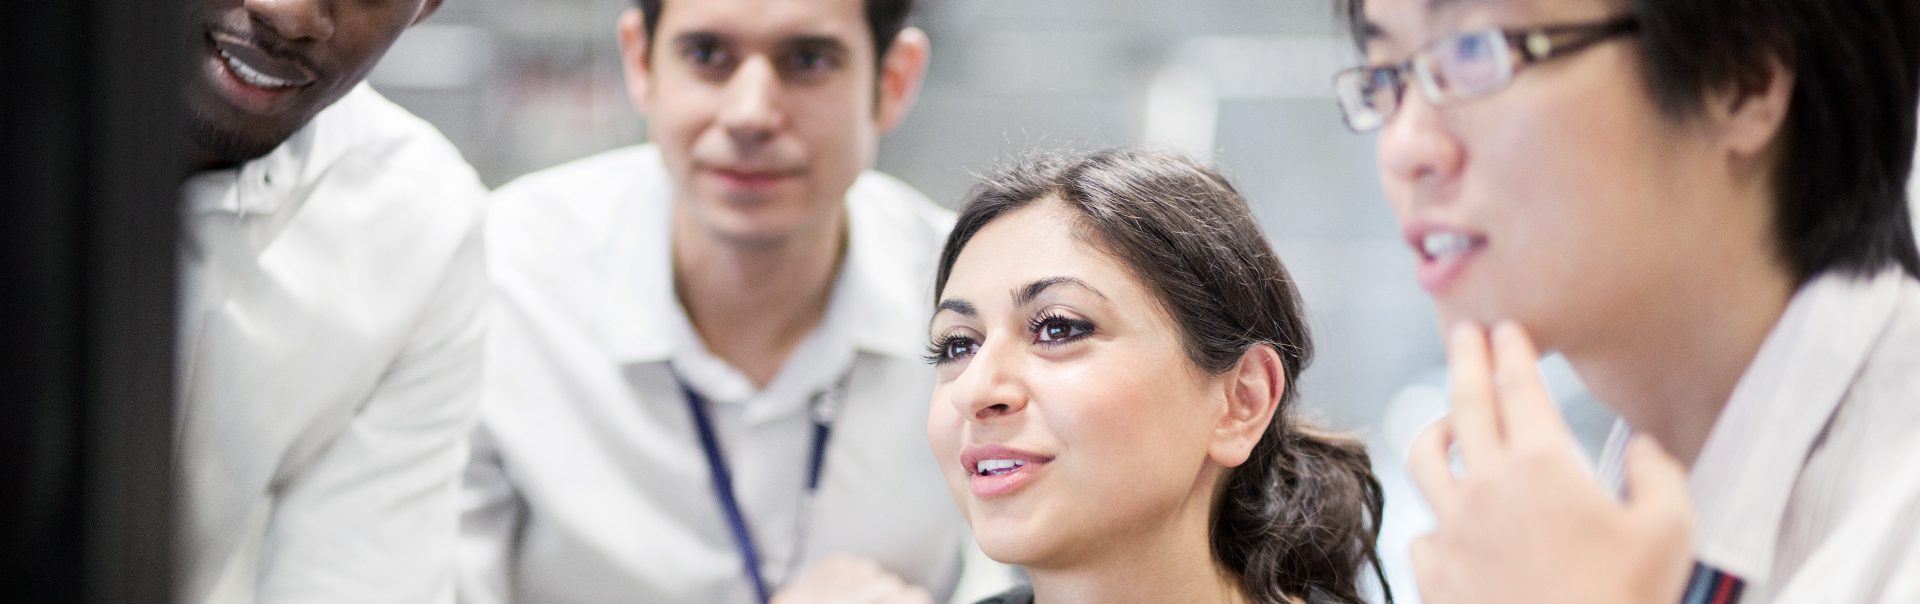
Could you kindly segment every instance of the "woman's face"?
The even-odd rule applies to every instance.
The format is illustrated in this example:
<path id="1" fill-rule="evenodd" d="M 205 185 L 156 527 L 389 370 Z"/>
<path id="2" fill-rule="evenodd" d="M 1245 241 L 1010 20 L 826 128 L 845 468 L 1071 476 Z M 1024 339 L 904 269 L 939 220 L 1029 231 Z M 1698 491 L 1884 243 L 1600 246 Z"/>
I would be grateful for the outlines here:
<path id="1" fill-rule="evenodd" d="M 1220 467 L 1209 460 L 1209 445 L 1226 404 L 1227 380 L 1206 375 L 1187 358 L 1175 324 L 1149 291 L 1118 258 L 1078 236 L 1071 209 L 1048 198 L 996 219 L 980 230 L 959 254 L 930 326 L 930 351 L 940 374 L 930 409 L 929 438 L 954 496 L 984 552 L 998 561 L 1032 567 L 1063 566 L 1100 553 L 1099 547 L 1123 544 L 1210 503 Z"/>

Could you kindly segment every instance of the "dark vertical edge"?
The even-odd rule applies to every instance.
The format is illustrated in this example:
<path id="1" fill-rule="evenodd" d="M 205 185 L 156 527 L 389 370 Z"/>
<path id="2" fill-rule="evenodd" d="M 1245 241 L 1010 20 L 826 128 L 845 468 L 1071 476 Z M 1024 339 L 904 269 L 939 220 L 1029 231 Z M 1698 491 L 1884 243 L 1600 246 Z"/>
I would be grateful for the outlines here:
<path id="1" fill-rule="evenodd" d="M 179 0 L 91 1 L 88 19 L 89 79 L 84 101 L 92 118 L 86 131 L 88 176 L 81 214 L 84 225 L 82 287 L 86 293 L 82 341 L 86 374 L 80 386 L 84 416 L 85 518 L 82 534 L 87 602 L 167 603 L 172 597 L 173 445 L 175 290 L 178 189 L 184 170 L 183 108 L 179 91 L 186 64 L 183 8 Z"/>
<path id="2" fill-rule="evenodd" d="M 0 81 L 11 83 L 0 97 L 0 294 L 0 339 L 13 349 L 0 363 L 0 399 L 7 417 L 0 424 L 0 509 L 0 602 L 70 602 L 79 600 L 81 547 L 77 538 L 80 522 L 79 407 L 74 403 L 82 360 L 79 355 L 78 220 L 72 207 L 81 179 L 80 131 L 85 116 L 73 106 L 86 65 L 85 58 L 62 47 L 78 40 L 84 7 L 77 3 L 0 2 Z"/>

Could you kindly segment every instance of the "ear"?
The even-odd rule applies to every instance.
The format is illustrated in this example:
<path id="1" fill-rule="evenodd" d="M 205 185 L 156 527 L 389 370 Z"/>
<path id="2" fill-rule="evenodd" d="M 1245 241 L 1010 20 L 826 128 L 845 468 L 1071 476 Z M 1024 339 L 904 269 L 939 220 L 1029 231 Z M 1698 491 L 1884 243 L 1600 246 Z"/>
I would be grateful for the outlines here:
<path id="1" fill-rule="evenodd" d="M 444 0 L 427 0 L 409 26 L 416 25 L 423 21 L 436 12 Z"/>
<path id="2" fill-rule="evenodd" d="M 1740 157 L 1754 157 L 1766 152 L 1780 137 L 1790 106 L 1796 75 L 1776 58 L 1769 60 L 1764 85 L 1756 86 L 1735 84 L 1730 90 L 1708 94 L 1708 110 L 1713 123 L 1718 125 L 1728 152 Z"/>
<path id="3" fill-rule="evenodd" d="M 643 114 L 648 112 L 648 97 L 651 74 L 649 60 L 649 42 L 642 14 L 638 7 L 629 7 L 619 17 L 617 25 L 617 36 L 628 95 L 635 108 Z"/>
<path id="4" fill-rule="evenodd" d="M 876 118 L 879 132 L 886 133 L 901 123 L 914 105 L 927 68 L 930 51 L 930 40 L 923 30 L 909 26 L 899 33 L 881 63 L 881 70 L 878 75 L 877 90 Z"/>
<path id="5" fill-rule="evenodd" d="M 1268 345 L 1256 345 L 1246 351 L 1228 376 L 1230 380 L 1226 385 L 1226 405 L 1216 425 L 1208 453 L 1210 460 L 1224 467 L 1236 467 L 1244 463 L 1275 417 L 1279 403 L 1287 387 L 1285 369 L 1277 350 Z"/>

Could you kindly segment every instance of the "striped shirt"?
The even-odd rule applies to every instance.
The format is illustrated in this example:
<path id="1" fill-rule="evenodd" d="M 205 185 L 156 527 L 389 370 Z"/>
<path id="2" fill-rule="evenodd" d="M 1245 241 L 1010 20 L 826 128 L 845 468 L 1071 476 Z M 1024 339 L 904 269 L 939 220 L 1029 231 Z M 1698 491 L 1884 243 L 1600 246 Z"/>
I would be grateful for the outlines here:
<path id="1" fill-rule="evenodd" d="M 1811 279 L 1795 296 L 1737 385 L 1690 472 L 1689 485 L 1696 517 L 1696 556 L 1701 564 L 1737 577 L 1744 583 L 1741 602 L 1920 602 L 1920 282 L 1892 268 L 1867 278 L 1828 274 Z M 1620 484 L 1622 454 L 1630 431 L 1619 423 L 1602 457 L 1602 476 L 1612 484 Z"/>

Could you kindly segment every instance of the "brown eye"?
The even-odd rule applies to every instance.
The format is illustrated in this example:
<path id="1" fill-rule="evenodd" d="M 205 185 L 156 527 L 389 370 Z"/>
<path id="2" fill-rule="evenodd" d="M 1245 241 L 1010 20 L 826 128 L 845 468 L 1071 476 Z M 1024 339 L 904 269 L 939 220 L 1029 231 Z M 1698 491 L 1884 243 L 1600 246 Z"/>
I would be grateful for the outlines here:
<path id="1" fill-rule="evenodd" d="M 1033 323 L 1031 330 L 1036 341 L 1049 344 L 1062 343 L 1084 337 L 1092 332 L 1093 326 L 1089 322 L 1058 316 L 1041 317 Z"/>

